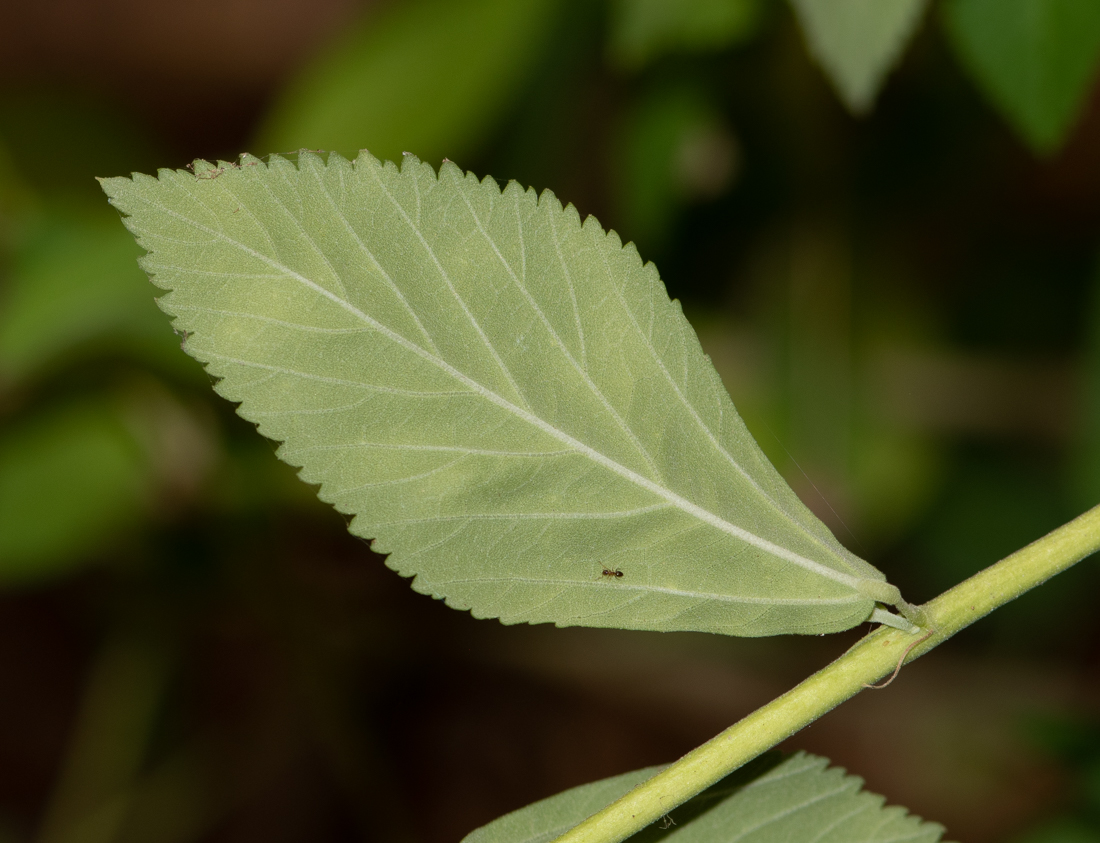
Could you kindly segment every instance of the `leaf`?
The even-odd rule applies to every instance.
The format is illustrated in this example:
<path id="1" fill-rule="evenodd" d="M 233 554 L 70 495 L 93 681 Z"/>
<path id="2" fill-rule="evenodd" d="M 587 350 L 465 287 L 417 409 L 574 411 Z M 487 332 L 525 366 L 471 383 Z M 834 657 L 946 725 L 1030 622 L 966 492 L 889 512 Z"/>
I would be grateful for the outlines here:
<path id="1" fill-rule="evenodd" d="M 39 414 L 17 428 L 6 431 L 0 441 L 0 584 L 31 582 L 66 572 L 95 553 L 119 532 L 139 520 L 143 512 L 142 495 L 151 469 L 139 446 L 116 410 L 104 403 L 77 403 Z"/>
<path id="2" fill-rule="evenodd" d="M 870 111 L 887 74 L 899 60 L 906 45 L 914 33 L 923 16 L 928 0 L 791 0 L 800 23 L 810 52 L 822 66 L 843 102 L 852 113 L 859 115 Z"/>
<path id="3" fill-rule="evenodd" d="M 623 796 L 635 787 L 662 770 L 663 766 L 653 766 L 573 788 L 510 813 L 468 834 L 460 843 L 548 843 L 580 822 Z"/>
<path id="4" fill-rule="evenodd" d="M 935 843 L 941 839 L 943 826 L 921 821 L 899 807 L 883 807 L 884 797 L 862 791 L 862 779 L 845 775 L 843 768 L 827 768 L 828 759 L 800 753 L 785 758 L 779 753 L 767 753 L 671 812 L 667 830 L 656 824 L 630 839 L 636 841 L 672 840 L 678 843 L 884 843 Z M 649 768 L 569 790 L 506 815 L 466 836 L 461 843 L 548 843 L 657 772 L 661 768 Z"/>
<path id="5" fill-rule="evenodd" d="M 758 31 L 762 12 L 759 0 L 681 0 L 671 3 L 666 0 L 615 0 L 611 6 L 609 51 L 613 62 L 626 69 L 638 69 L 662 54 L 674 52 L 698 52 L 719 50 L 750 39 Z"/>
<path id="6" fill-rule="evenodd" d="M 1053 154 L 1062 144 L 1081 111 L 1100 64 L 1100 4 L 1092 0 L 952 0 L 944 5 L 944 19 L 958 57 L 984 94 L 1037 153 Z"/>
<path id="7" fill-rule="evenodd" d="M 366 146 L 385 157 L 399 157 L 403 151 L 412 147 L 434 157 L 460 157 L 473 149 L 509 105 L 542 52 L 552 27 L 558 0 L 417 0 L 395 4 L 384 14 L 370 17 L 308 66 L 274 107 L 270 119 L 260 134 L 260 143 L 267 149 L 323 148 L 353 155 Z"/>
<path id="8" fill-rule="evenodd" d="M 749 436 L 677 303 L 670 302 L 653 265 L 642 266 L 636 251 L 552 196 L 476 178 L 447 162 L 439 172 L 409 156 L 400 169 L 363 153 L 355 162 L 303 152 L 296 165 L 280 157 L 178 171 L 105 180 L 103 186 L 148 254 L 142 263 L 157 285 L 172 292 L 158 300 L 227 398 L 268 437 L 284 443 L 278 453 L 340 511 L 354 516 L 349 529 L 364 538 L 421 592 L 502 621 L 759 635 L 844 630 L 869 618 L 876 599 L 894 603 L 900 596 L 875 568 L 848 552 L 795 496 Z"/>

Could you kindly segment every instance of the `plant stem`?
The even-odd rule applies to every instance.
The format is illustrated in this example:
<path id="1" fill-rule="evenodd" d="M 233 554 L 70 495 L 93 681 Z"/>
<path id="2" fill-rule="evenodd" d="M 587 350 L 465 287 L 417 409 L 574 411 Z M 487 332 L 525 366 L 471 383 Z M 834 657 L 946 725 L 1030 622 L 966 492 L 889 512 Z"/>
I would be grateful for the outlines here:
<path id="1" fill-rule="evenodd" d="M 625 839 L 874 683 L 893 672 L 902 657 L 907 663 L 923 655 L 975 621 L 1100 549 L 1100 505 L 960 584 L 920 608 L 931 627 L 913 634 L 881 626 L 836 660 L 782 696 L 749 715 L 557 839 L 554 843 L 616 843 Z"/>

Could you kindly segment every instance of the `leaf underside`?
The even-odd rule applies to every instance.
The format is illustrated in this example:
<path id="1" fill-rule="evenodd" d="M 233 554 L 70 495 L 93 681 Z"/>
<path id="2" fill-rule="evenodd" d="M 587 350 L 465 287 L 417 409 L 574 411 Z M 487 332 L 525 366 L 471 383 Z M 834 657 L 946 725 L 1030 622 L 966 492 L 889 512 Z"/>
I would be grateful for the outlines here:
<path id="1" fill-rule="evenodd" d="M 944 827 L 920 819 L 895 806 L 885 807 L 881 796 L 862 791 L 862 779 L 846 775 L 842 768 L 827 768 L 828 759 L 800 753 L 784 758 L 778 753 L 768 753 L 672 811 L 668 818 L 629 839 L 636 841 L 672 840 L 676 843 L 782 843 L 809 841 L 816 843 L 938 843 Z M 467 835 L 461 843 L 548 843 L 655 774 L 661 768 L 649 768 L 577 787 L 515 811 Z"/>
<path id="2" fill-rule="evenodd" d="M 552 196 L 479 179 L 446 162 L 439 173 L 408 155 L 400 168 L 362 153 L 354 162 L 302 152 L 296 160 L 243 157 L 239 163 L 104 180 L 104 188 L 147 254 L 141 264 L 166 294 L 158 300 L 226 398 L 267 437 L 283 443 L 278 454 L 351 521 L 350 532 L 368 539 L 417 590 L 483 617 L 522 622 L 661 630 L 697 630 L 749 636 L 837 631 L 862 623 L 890 590 L 880 572 L 847 551 L 795 496 L 748 434 L 677 302 L 671 302 L 652 264 L 643 265 L 634 249 Z"/>

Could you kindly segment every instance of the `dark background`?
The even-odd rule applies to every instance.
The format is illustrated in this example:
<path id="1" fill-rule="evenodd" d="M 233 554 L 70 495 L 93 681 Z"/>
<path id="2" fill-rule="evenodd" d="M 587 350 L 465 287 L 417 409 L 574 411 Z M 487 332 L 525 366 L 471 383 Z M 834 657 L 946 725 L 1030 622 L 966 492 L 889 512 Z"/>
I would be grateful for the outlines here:
<path id="1" fill-rule="evenodd" d="M 1100 501 L 1100 88 L 1093 86 L 1057 149 L 1035 155 L 966 73 L 934 4 L 870 115 L 852 118 L 809 56 L 790 8 L 761 0 L 752 21 L 723 41 L 632 54 L 620 36 L 619 5 L 566 0 L 316 1 L 43 0 L 6 6 L 0 31 L 0 842 L 453 841 L 503 813 L 571 786 L 678 757 L 843 652 L 866 629 L 822 639 L 728 640 L 713 636 L 500 626 L 416 595 L 286 468 L 179 347 L 134 259 L 139 252 L 92 178 L 306 146 L 395 157 L 405 150 L 553 192 L 639 245 L 685 308 L 753 433 L 810 507 L 915 602 L 922 602 Z M 864 693 L 784 745 L 826 755 L 893 802 L 946 825 L 952 840 L 1081 843 L 1100 840 L 1100 575 L 1090 559 L 905 669 L 889 690 Z"/>

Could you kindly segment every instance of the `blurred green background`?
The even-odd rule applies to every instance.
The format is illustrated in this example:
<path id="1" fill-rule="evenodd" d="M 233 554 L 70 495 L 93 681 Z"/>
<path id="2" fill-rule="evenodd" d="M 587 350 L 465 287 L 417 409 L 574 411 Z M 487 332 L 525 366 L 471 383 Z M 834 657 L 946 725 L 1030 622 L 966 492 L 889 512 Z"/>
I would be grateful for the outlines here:
<path id="1" fill-rule="evenodd" d="M 920 603 L 1100 501 L 1100 4 L 1093 0 L 337 0 L 87 0 L 42 0 L 5 9 L 0 45 L 0 843 L 451 841 L 503 813 L 573 785 L 675 758 L 841 653 L 862 631 L 826 638 L 759 640 L 504 625 L 473 619 L 410 591 L 273 453 L 182 352 L 135 260 L 139 252 L 93 178 L 308 147 L 397 158 L 403 151 L 549 190 L 639 245 L 683 305 L 758 442 L 839 538 Z M 1093 559 L 985 620 L 903 674 L 889 690 L 861 695 L 788 743 L 833 758 L 892 801 L 947 825 L 952 840 L 1045 843 L 1100 842 L 1100 575 Z"/>

